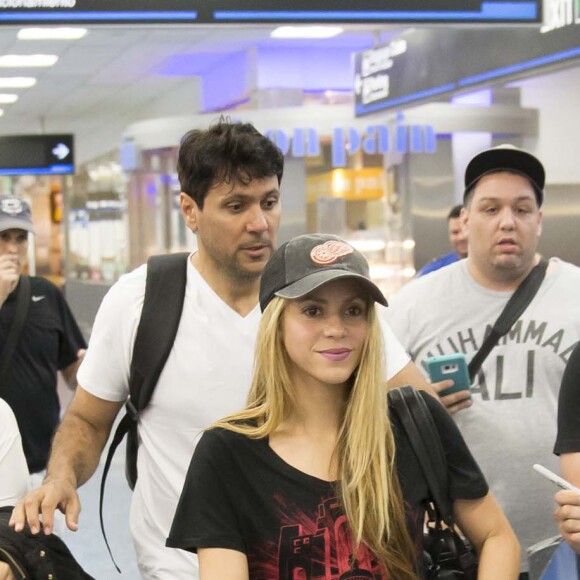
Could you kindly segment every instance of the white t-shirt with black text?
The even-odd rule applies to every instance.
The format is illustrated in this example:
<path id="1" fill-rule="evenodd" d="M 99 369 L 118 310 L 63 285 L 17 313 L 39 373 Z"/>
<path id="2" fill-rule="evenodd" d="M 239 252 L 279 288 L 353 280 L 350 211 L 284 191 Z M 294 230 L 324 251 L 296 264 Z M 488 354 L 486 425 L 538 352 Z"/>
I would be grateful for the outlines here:
<path id="1" fill-rule="evenodd" d="M 454 415 L 455 420 L 522 544 L 523 570 L 527 569 L 526 548 L 559 532 L 552 518 L 554 486 L 537 475 L 531 467 L 535 462 L 558 472 L 557 458 L 551 453 L 556 438 L 557 400 L 565 365 L 580 337 L 580 268 L 552 257 L 546 277 L 534 298 L 520 318 L 489 354 L 472 386 L 473 406 Z M 487 332 L 497 319 L 513 292 L 494 291 L 483 287 L 469 275 L 465 259 L 409 283 L 389 299 L 390 307 L 384 311 L 391 328 L 419 368 L 424 370 L 427 357 L 463 352 L 469 362 L 481 345 Z"/>

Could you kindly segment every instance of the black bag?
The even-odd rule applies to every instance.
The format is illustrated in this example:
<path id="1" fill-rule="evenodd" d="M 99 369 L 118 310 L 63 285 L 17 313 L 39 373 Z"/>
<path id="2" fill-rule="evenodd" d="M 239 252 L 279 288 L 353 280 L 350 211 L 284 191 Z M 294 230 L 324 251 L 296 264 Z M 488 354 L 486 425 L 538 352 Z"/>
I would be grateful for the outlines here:
<path id="1" fill-rule="evenodd" d="M 429 580 L 454 580 L 458 579 L 471 580 L 476 580 L 478 571 L 478 558 L 475 551 L 467 539 L 461 537 L 453 528 L 443 527 L 441 519 L 430 507 L 428 511 L 429 517 L 427 531 L 423 537 L 425 578 Z"/>
<path id="2" fill-rule="evenodd" d="M 62 539 L 54 534 L 45 535 L 42 531 L 34 536 L 27 527 L 21 532 L 14 531 L 8 524 L 13 507 L 1 507 L 0 512 L 0 561 L 8 564 L 14 576 L 19 580 L 51 579 L 56 580 L 94 580 L 92 576 L 86 573 L 74 557 Z"/>
<path id="3" fill-rule="evenodd" d="M 427 530 L 424 536 L 424 560 L 425 578 L 429 580 L 476 580 L 478 560 L 476 552 L 470 544 L 456 532 L 452 514 L 452 504 L 447 492 L 448 486 L 447 464 L 445 454 L 436 425 L 424 400 L 412 387 L 407 386 L 389 391 L 391 408 L 399 418 L 419 462 L 428 485 L 431 501 L 427 508 L 428 519 Z"/>
<path id="4" fill-rule="evenodd" d="M 135 340 L 130 370 L 129 387 L 130 394 L 126 404 L 126 413 L 119 423 L 111 441 L 105 462 L 100 487 L 99 512 L 101 529 L 110 555 L 116 568 L 120 571 L 113 558 L 105 532 L 103 520 L 103 506 L 105 483 L 114 453 L 123 439 L 127 434 L 125 465 L 126 480 L 133 490 L 137 479 L 137 464 L 138 442 L 137 426 L 140 413 L 148 406 L 159 378 L 173 345 L 181 317 L 185 295 L 188 252 L 167 255 L 153 256 L 148 259 L 146 285 L 143 307 Z"/>

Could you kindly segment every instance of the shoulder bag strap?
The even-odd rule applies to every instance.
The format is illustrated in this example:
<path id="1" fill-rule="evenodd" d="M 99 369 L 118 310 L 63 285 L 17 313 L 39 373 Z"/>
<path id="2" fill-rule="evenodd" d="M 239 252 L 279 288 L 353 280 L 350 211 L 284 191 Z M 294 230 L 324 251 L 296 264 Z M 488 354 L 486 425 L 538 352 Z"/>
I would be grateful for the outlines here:
<path id="1" fill-rule="evenodd" d="M 536 294 L 544 279 L 549 262 L 546 258 L 542 257 L 540 261 L 530 272 L 520 284 L 509 300 L 480 348 L 468 365 L 470 380 L 473 381 L 477 373 L 485 360 L 500 338 L 506 334 L 523 313 Z"/>
<path id="2" fill-rule="evenodd" d="M 452 506 L 447 491 L 448 478 L 446 457 L 440 437 L 429 410 L 421 396 L 410 386 L 390 390 L 389 397 L 393 407 L 399 418 L 423 472 L 432 499 L 439 517 L 449 526 L 453 526 L 452 515 Z"/>
<path id="3" fill-rule="evenodd" d="M 4 383 L 5 376 L 24 326 L 29 310 L 31 293 L 30 288 L 30 281 L 28 276 L 21 275 L 17 289 L 15 290 L 17 294 L 14 317 L 11 324 L 6 341 L 0 354 L 0 384 Z"/>
<path id="4" fill-rule="evenodd" d="M 411 387 L 392 390 L 389 394 L 420 464 L 429 488 L 430 496 L 434 509 L 428 508 L 429 520 L 433 525 L 431 533 L 436 540 L 429 551 L 431 559 L 430 570 L 436 572 L 435 576 L 428 575 L 427 577 L 441 578 L 439 564 L 444 546 L 451 551 L 461 573 L 461 578 L 475 579 L 477 575 L 477 559 L 473 551 L 455 531 L 452 502 L 449 496 L 448 483 L 448 464 L 440 435 L 429 408 L 420 394 Z M 441 522 L 446 523 L 447 529 L 442 529 Z"/>

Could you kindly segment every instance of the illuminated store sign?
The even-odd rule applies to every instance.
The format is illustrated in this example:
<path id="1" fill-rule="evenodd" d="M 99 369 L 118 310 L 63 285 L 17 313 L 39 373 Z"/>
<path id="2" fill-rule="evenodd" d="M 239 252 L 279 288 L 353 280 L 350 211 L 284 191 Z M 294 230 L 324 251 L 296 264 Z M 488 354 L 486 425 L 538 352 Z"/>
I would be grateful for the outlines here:
<path id="1" fill-rule="evenodd" d="M 68 134 L 64 135 L 29 135 L 7 136 L 0 137 L 0 175 L 39 175 L 70 174 L 74 173 L 73 135 Z"/>
<path id="2" fill-rule="evenodd" d="M 295 0 L 282 8 L 279 1 L 273 0 L 150 0 L 146 2 L 140 0 L 30 0 L 0 0 L 0 24 L 93 23 L 192 23 L 261 22 L 265 23 L 294 22 L 349 22 L 442 23 L 458 22 L 463 23 L 539 23 L 541 18 L 539 0 L 359 0 L 355 3 L 350 0 Z"/>
<path id="3" fill-rule="evenodd" d="M 398 114 L 396 125 L 369 125 L 362 131 L 351 127 L 347 128 L 335 127 L 332 132 L 331 141 L 332 166 L 338 168 L 347 166 L 348 157 L 362 151 L 368 154 L 403 153 L 434 153 L 436 149 L 436 136 L 434 128 L 430 125 L 405 125 L 403 114 Z M 317 130 L 313 128 L 297 128 L 290 134 L 280 129 L 272 129 L 265 133 L 278 146 L 285 155 L 290 154 L 294 157 L 312 157 L 320 155 L 320 136 Z"/>

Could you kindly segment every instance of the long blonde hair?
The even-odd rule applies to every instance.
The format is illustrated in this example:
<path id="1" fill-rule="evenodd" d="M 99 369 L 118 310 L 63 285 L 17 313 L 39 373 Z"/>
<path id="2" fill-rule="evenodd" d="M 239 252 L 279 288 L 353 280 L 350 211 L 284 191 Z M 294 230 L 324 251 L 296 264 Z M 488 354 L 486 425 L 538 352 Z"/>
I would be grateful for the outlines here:
<path id="1" fill-rule="evenodd" d="M 413 570 L 416 554 L 407 529 L 402 496 L 395 467 L 395 449 L 394 438 L 387 412 L 387 391 L 383 375 L 384 352 L 382 334 L 373 301 L 369 297 L 368 318 L 368 329 L 359 366 L 354 373 L 335 453 L 338 467 L 337 493 L 341 499 L 354 541 L 355 555 L 361 543 L 365 544 L 391 576 L 403 580 L 414 580 L 418 577 Z M 276 430 L 294 406 L 294 393 L 289 372 L 289 359 L 282 341 L 281 323 L 286 301 L 276 296 L 264 310 L 258 334 L 253 379 L 246 408 L 215 423 L 212 427 L 220 427 L 257 439 L 264 438 Z"/>

